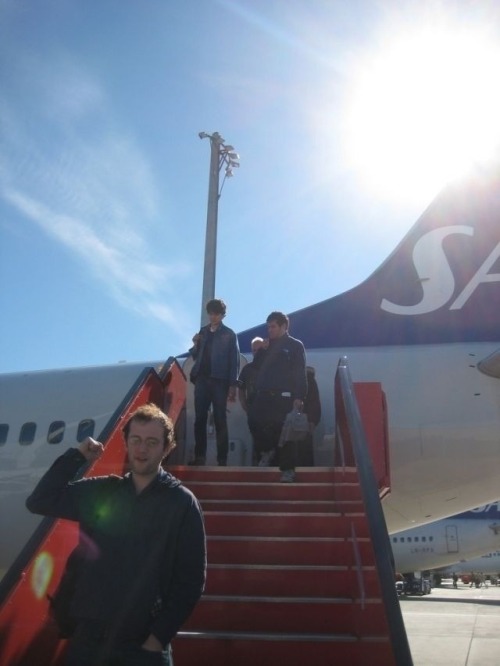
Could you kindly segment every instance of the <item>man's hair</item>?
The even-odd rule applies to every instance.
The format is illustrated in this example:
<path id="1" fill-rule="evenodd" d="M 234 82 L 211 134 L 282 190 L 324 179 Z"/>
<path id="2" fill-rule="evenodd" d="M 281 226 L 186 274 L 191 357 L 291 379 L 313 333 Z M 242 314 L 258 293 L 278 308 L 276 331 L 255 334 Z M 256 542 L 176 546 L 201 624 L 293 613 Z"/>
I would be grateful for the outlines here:
<path id="1" fill-rule="evenodd" d="M 289 319 L 287 315 L 279 311 L 273 311 L 267 316 L 266 323 L 275 322 L 280 326 L 286 325 L 287 330 L 288 329 L 289 323 Z"/>
<path id="2" fill-rule="evenodd" d="M 166 457 L 176 446 L 174 431 L 174 426 L 172 421 L 158 406 L 153 403 L 149 403 L 141 406 L 134 411 L 130 416 L 123 429 L 123 433 L 126 441 L 128 439 L 131 423 L 135 421 L 142 423 L 147 423 L 153 421 L 157 421 L 163 426 L 164 438 L 163 446 Z"/>
<path id="3" fill-rule="evenodd" d="M 224 317 L 226 313 L 226 305 L 222 299 L 212 299 L 206 303 L 206 310 L 208 314 L 212 313 L 213 314 L 222 314 Z"/>

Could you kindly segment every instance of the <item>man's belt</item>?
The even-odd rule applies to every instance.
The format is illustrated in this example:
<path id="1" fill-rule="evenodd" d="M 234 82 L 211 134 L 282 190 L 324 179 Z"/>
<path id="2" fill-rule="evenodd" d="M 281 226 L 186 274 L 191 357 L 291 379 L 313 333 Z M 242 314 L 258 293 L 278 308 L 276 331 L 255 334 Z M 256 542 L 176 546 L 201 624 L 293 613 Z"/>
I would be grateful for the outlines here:
<path id="1" fill-rule="evenodd" d="M 289 391 L 266 390 L 257 390 L 257 394 L 262 395 L 278 396 L 286 398 L 291 398 L 292 396 L 291 392 Z"/>

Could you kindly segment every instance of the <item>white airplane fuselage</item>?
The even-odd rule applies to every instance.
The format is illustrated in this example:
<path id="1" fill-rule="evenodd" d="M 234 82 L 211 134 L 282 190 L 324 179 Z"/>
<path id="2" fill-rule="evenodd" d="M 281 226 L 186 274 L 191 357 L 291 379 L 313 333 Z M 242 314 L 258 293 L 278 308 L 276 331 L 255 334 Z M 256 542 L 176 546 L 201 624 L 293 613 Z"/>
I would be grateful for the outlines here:
<path id="1" fill-rule="evenodd" d="M 474 558 L 462 559 L 451 565 L 440 568 L 438 572 L 442 577 L 451 576 L 454 572 L 458 574 L 472 574 L 470 573 L 489 575 L 493 575 L 500 579 L 500 550 L 496 550 Z"/>
<path id="2" fill-rule="evenodd" d="M 500 475 L 500 381 L 479 371 L 476 364 L 499 348 L 497 343 L 453 343 L 440 345 L 384 347 L 345 350 L 353 381 L 380 381 L 386 396 L 388 412 L 391 492 L 383 503 L 388 529 L 392 532 L 455 514 L 497 499 Z M 317 364 L 314 352 L 308 355 L 308 361 L 321 375 L 324 371 L 326 359 L 319 354 Z"/>
<path id="3" fill-rule="evenodd" d="M 457 562 L 479 557 L 500 547 L 500 513 L 497 502 L 454 516 L 392 534 L 390 538 L 395 564 L 396 572 L 405 573 L 438 569 L 456 564 Z"/>

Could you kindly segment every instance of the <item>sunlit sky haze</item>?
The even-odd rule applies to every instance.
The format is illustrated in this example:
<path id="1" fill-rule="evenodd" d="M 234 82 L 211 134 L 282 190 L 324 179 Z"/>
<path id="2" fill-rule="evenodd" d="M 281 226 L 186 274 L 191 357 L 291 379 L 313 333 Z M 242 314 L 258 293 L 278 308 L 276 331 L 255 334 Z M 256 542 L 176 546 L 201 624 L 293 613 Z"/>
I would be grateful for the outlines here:
<path id="1" fill-rule="evenodd" d="M 497 159 L 500 140 L 500 126 L 496 120 L 500 115 L 500 91 L 493 83 L 500 66 L 500 49 L 492 26 L 485 22 L 471 23 L 465 15 L 435 9 L 423 22 L 414 22 L 412 15 L 395 17 L 381 34 L 378 47 L 358 61 L 350 86 L 351 91 L 346 116 L 345 156 L 361 176 L 366 186 L 380 197 L 403 201 L 418 200 L 425 196 L 431 197 L 449 180 L 463 176 L 473 163 L 482 163 Z"/>

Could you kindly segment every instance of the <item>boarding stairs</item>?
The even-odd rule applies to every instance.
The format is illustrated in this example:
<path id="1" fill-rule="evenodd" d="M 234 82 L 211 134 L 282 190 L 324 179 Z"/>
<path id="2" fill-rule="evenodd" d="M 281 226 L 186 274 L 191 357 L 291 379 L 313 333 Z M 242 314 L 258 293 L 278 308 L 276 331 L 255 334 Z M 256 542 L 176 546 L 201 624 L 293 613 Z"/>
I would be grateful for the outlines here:
<path id="1" fill-rule="evenodd" d="M 182 666 L 236 665 L 240 666 L 273 665 L 282 661 L 288 666 L 329 665 L 411 666 L 411 659 L 396 594 L 390 552 L 380 501 L 389 491 L 386 406 L 380 385 L 372 383 L 353 386 L 347 374 L 345 388 L 339 375 L 348 371 L 344 362 L 336 380 L 337 450 L 336 466 L 328 468 L 298 468 L 296 484 L 281 484 L 278 468 L 257 468 L 183 467 L 172 470 L 200 500 L 206 520 L 208 560 L 207 585 L 200 602 L 174 642 L 175 660 Z M 363 439 L 363 424 L 370 434 L 361 445 L 371 452 L 358 471 L 357 457 L 363 457 L 353 444 L 354 437 Z M 368 516 L 365 503 L 368 498 L 378 506 L 377 515 Z M 385 562 L 377 561 L 376 547 L 385 553 Z M 360 432 L 354 432 L 351 422 L 357 419 Z"/>
<path id="2" fill-rule="evenodd" d="M 184 468 L 173 471 L 200 499 L 206 520 L 208 561 L 206 590 L 200 602 L 174 643 L 175 666 L 227 665 L 250 666 L 283 663 L 292 666 L 310 664 L 317 666 L 368 664 L 372 666 L 388 666 L 395 663 L 373 552 L 356 468 L 298 468 L 296 484 L 280 484 L 277 469 Z"/>
<path id="3" fill-rule="evenodd" d="M 339 364 L 335 382 L 336 438 L 335 466 L 328 468 L 298 468 L 296 484 L 280 484 L 278 468 L 234 468 L 173 466 L 168 468 L 198 496 L 204 511 L 207 532 L 208 570 L 206 589 L 197 607 L 174 641 L 175 666 L 274 666 L 280 659 L 289 666 L 312 664 L 316 666 L 411 666 L 412 662 L 395 588 L 390 545 L 379 500 L 389 491 L 386 419 L 381 388 L 378 384 L 352 385 L 345 360 Z M 71 522 L 45 519 L 0 585 L 0 666 L 62 666 L 66 642 L 58 640 L 48 613 L 46 593 L 55 590 L 69 553 L 77 543 L 77 531 Z M 139 405 L 152 400 L 177 420 L 184 410 L 187 382 L 173 358 L 159 375 L 152 368 L 131 389 L 100 439 L 106 442 L 105 453 L 87 474 L 122 473 L 124 462 L 120 430 L 128 415 Z"/>

